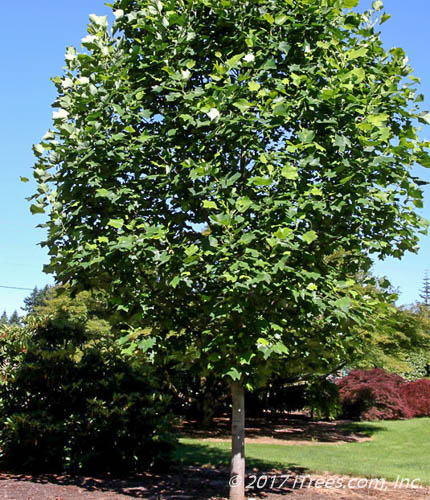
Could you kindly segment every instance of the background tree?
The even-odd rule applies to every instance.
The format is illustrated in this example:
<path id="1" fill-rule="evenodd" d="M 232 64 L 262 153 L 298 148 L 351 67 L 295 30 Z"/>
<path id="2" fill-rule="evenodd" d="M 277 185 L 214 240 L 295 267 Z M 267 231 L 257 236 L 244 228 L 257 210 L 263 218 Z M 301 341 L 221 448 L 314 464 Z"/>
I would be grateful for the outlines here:
<path id="1" fill-rule="evenodd" d="M 232 400 L 232 476 L 239 480 L 231 489 L 231 499 L 244 498 L 244 389 L 262 383 L 279 364 L 300 358 L 305 363 L 344 351 L 354 340 L 350 329 L 372 309 L 354 290 L 353 276 L 369 269 L 373 257 L 401 256 L 408 250 L 415 251 L 424 223 L 414 210 L 422 207 L 422 182 L 410 172 L 414 163 L 430 166 L 426 142 L 419 141 L 414 120 L 430 123 L 430 115 L 419 111 L 420 96 L 403 50 L 395 48 L 386 53 L 368 14 L 345 10 L 357 6 L 357 0 L 293 0 L 233 2 L 229 0 L 118 0 L 113 4 L 116 21 L 111 35 L 106 18 L 93 15 L 80 53 L 73 48 L 67 50 L 65 75 L 54 79 L 58 92 L 53 128 L 34 149 L 38 159 L 34 172 L 39 186 L 30 210 L 34 213 L 49 211 L 46 242 L 52 259 L 47 269 L 74 289 L 102 286 L 115 304 L 128 311 L 141 326 L 130 333 L 128 352 L 171 349 L 184 354 L 192 345 L 207 370 L 230 381 Z M 333 257 L 335 250 L 344 255 L 341 267 Z M 376 0 L 373 8 L 380 11 L 383 2 Z"/>
<path id="2" fill-rule="evenodd" d="M 21 323 L 21 319 L 18 314 L 16 310 L 12 313 L 12 314 L 9 319 L 9 324 L 20 325 Z"/>
<path id="3" fill-rule="evenodd" d="M 426 307 L 429 307 L 430 303 L 430 279 L 428 275 L 428 270 L 426 270 L 425 275 L 423 281 L 423 287 L 421 291 L 420 298 L 423 299 L 423 302 Z"/>
<path id="4" fill-rule="evenodd" d="M 47 300 L 50 298 L 53 288 L 52 286 L 48 285 L 40 289 L 36 286 L 35 286 L 32 292 L 29 296 L 24 299 L 24 306 L 22 309 L 28 313 L 34 313 L 37 307 L 45 305 Z"/>
<path id="5" fill-rule="evenodd" d="M 430 345 L 430 319 L 423 306 L 419 307 L 396 307 L 394 303 L 386 303 L 382 302 L 375 322 L 375 326 L 372 330 L 366 326 L 356 333 L 362 336 L 364 341 L 361 347 L 357 349 L 353 359 L 346 365 L 352 368 L 381 368 L 391 373 L 397 373 L 408 379 L 414 379 L 427 376 L 430 359 L 429 349 Z"/>
<path id="6" fill-rule="evenodd" d="M 4 325 L 9 323 L 8 317 L 6 311 L 4 311 L 1 316 L 0 319 L 0 325 Z"/>

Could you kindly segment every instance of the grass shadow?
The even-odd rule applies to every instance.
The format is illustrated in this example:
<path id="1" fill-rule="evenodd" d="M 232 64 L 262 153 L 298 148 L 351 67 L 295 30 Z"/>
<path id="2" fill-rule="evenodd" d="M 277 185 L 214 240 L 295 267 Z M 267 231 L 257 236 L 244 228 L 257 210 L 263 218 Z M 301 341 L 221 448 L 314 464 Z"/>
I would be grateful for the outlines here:
<path id="1" fill-rule="evenodd" d="M 385 426 L 378 424 L 370 424 L 366 422 L 348 422 L 339 424 L 338 429 L 341 433 L 352 435 L 356 435 L 362 437 L 371 438 L 375 434 L 379 432 L 383 432 L 389 430 Z"/>
<path id="2" fill-rule="evenodd" d="M 313 421 L 309 419 L 292 416 L 276 418 L 248 418 L 246 425 L 246 437 L 258 441 L 270 443 L 270 439 L 287 442 L 297 442 L 340 443 L 338 442 L 351 443 L 370 438 L 376 433 L 387 429 L 383 426 L 369 424 L 365 422 L 355 422 L 343 420 L 339 421 Z M 216 418 L 211 429 L 199 429 L 194 422 L 184 422 L 180 429 L 182 436 L 186 438 L 197 439 L 213 439 L 230 440 L 231 424 L 229 418 Z"/>
<path id="3" fill-rule="evenodd" d="M 229 448 L 223 449 L 203 444 L 196 444 L 183 443 L 176 449 L 175 461 L 183 467 L 189 466 L 194 467 L 200 467 L 200 474 L 202 478 L 210 476 L 211 472 L 217 476 L 217 496 L 223 496 L 228 497 L 229 465 L 231 453 Z M 246 462 L 247 470 L 247 475 L 246 486 L 256 484 L 256 478 L 267 476 L 269 478 L 266 483 L 263 481 L 264 486 L 258 487 L 254 486 L 249 492 L 255 497 L 259 497 L 265 493 L 270 492 L 271 494 L 284 495 L 291 494 L 293 490 L 294 480 L 297 475 L 302 476 L 306 475 L 307 469 L 295 463 L 291 463 L 279 462 L 275 460 L 264 460 L 247 456 Z M 280 478 L 283 475 L 290 475 L 290 479 L 278 480 L 274 486 L 271 478 L 275 475 Z M 211 498 L 211 495 L 209 495 L 201 498 Z M 212 496 L 214 489 L 210 489 Z M 214 484 L 214 480 L 208 482 Z M 207 482 L 205 489 L 209 486 Z"/>

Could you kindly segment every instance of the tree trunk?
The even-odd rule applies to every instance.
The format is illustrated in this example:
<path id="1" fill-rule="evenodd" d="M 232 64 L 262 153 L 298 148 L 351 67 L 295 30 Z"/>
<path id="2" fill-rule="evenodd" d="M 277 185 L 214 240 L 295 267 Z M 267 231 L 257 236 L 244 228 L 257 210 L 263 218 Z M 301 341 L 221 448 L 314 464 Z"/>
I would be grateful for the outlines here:
<path id="1" fill-rule="evenodd" d="M 230 479 L 230 500 L 245 500 L 245 412 L 244 389 L 242 385 L 238 382 L 231 382 L 232 404 L 232 453 Z"/>

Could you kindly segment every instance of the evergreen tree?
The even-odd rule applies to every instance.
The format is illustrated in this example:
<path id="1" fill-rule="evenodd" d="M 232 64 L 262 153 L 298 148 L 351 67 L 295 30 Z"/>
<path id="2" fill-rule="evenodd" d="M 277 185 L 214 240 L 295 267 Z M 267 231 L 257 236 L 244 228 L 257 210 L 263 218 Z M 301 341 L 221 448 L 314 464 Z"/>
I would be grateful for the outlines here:
<path id="1" fill-rule="evenodd" d="M 22 309 L 28 313 L 34 313 L 37 307 L 45 306 L 47 301 L 52 294 L 52 285 L 47 285 L 39 290 L 37 286 L 35 286 L 32 292 L 29 296 L 24 299 L 24 303 L 25 305 Z"/>
<path id="2" fill-rule="evenodd" d="M 16 310 L 12 313 L 12 314 L 9 320 L 9 325 L 19 325 L 21 324 L 21 320 Z"/>
<path id="3" fill-rule="evenodd" d="M 423 282 L 423 287 L 421 290 L 420 298 L 424 299 L 423 300 L 424 305 L 427 307 L 430 305 L 430 280 L 428 272 L 428 270 L 426 270 Z"/>
<path id="4" fill-rule="evenodd" d="M 0 318 L 0 324 L 1 326 L 9 323 L 6 311 L 4 311 Z"/>

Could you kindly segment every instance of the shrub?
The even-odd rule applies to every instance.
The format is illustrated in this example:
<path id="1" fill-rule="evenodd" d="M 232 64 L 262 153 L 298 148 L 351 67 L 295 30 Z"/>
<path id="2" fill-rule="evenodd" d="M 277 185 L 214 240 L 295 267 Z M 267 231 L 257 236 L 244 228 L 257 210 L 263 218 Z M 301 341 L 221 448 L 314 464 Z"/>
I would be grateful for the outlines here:
<path id="1" fill-rule="evenodd" d="M 247 394 L 246 406 L 248 415 L 257 416 L 262 415 L 264 410 L 268 410 L 273 414 L 298 411 L 306 409 L 310 410 L 312 416 L 319 418 L 330 419 L 335 418 L 340 412 L 340 403 L 337 385 L 325 379 L 320 380 L 318 379 L 308 382 L 293 382 L 280 378 L 274 378 L 271 384 L 263 389 Z"/>
<path id="2" fill-rule="evenodd" d="M 401 388 L 405 381 L 402 377 L 394 374 L 390 374 L 379 368 L 368 370 L 355 370 L 350 372 L 349 375 L 339 380 L 338 384 L 342 407 L 342 413 L 344 418 L 354 419 L 377 420 L 408 418 L 413 417 L 413 413 L 402 394 Z"/>
<path id="3" fill-rule="evenodd" d="M 401 393 L 412 411 L 414 417 L 423 417 L 430 416 L 430 380 L 426 379 L 422 379 L 406 383 L 401 386 Z"/>
<path id="4" fill-rule="evenodd" d="M 341 410 L 339 391 L 336 384 L 328 380 L 324 379 L 315 381 L 308 386 L 306 392 L 306 405 L 311 411 L 312 418 L 313 417 L 328 419 L 335 419 L 340 414 Z"/>
<path id="5" fill-rule="evenodd" d="M 124 358 L 112 338 L 90 338 L 84 325 L 47 317 L 34 320 L 32 327 L 7 332 L 0 338 L 3 381 L 0 387 L 0 464 L 2 468 L 39 472 L 67 471 L 72 472 L 118 472 L 140 470 L 166 463 L 174 442 L 167 407 L 168 401 L 157 389 L 158 383 L 150 366 Z"/>
<path id="6" fill-rule="evenodd" d="M 262 416 L 266 410 L 274 414 L 288 412 L 292 412 L 303 409 L 306 404 L 306 385 L 302 384 L 296 384 L 280 379 L 275 379 L 266 387 L 246 394 L 246 410 L 248 416 Z"/>

